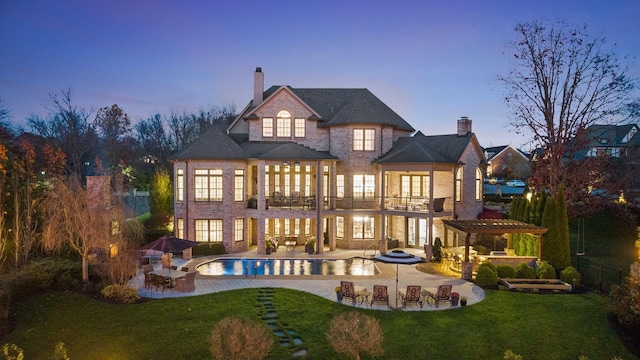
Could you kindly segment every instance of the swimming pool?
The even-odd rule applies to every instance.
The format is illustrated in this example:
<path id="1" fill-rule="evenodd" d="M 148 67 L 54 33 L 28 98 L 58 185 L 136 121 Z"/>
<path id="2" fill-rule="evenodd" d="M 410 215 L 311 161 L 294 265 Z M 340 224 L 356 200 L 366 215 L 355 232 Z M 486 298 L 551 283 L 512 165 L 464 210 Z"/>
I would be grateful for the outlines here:
<path id="1" fill-rule="evenodd" d="M 242 276 L 275 275 L 348 275 L 371 276 L 381 273 L 373 260 L 360 258 L 338 259 L 280 259 L 258 258 L 222 258 L 206 262 L 199 265 L 196 268 L 199 273 L 203 275 Z"/>

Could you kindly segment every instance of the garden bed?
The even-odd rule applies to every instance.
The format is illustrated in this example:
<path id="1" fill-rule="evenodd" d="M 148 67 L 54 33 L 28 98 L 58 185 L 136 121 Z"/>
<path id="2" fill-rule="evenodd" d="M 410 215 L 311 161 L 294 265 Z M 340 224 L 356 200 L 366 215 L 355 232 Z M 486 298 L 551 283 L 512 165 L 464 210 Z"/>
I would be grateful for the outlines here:
<path id="1" fill-rule="evenodd" d="M 522 279 L 500 278 L 498 282 L 500 289 L 515 290 L 551 290 L 568 292 L 572 292 L 572 285 L 558 279 Z"/>

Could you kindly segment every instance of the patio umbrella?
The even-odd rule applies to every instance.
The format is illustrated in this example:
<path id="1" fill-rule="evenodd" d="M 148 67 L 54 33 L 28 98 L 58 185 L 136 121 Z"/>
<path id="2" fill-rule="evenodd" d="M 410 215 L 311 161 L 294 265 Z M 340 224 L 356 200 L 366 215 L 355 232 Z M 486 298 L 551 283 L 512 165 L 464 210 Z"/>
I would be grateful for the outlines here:
<path id="1" fill-rule="evenodd" d="M 398 306 L 398 276 L 399 264 L 414 264 L 424 262 L 424 259 L 418 256 L 412 254 L 406 253 L 401 250 L 395 250 L 384 254 L 376 255 L 375 259 L 382 262 L 396 264 L 396 309 Z"/>
<path id="2" fill-rule="evenodd" d="M 182 251 L 189 248 L 199 245 L 199 243 L 191 240 L 181 239 L 171 235 L 166 235 L 142 246 L 141 249 L 146 250 L 152 250 L 161 251 L 164 253 L 170 253 Z M 169 257 L 169 267 L 171 264 L 171 257 Z"/>

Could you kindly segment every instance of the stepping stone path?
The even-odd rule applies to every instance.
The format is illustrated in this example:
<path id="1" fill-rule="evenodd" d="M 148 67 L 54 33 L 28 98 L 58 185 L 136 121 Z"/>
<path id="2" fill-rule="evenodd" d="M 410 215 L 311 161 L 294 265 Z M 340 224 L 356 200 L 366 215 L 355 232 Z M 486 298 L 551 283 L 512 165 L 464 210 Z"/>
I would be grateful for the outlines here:
<path id="1" fill-rule="evenodd" d="M 258 292 L 256 308 L 259 316 L 274 333 L 278 337 L 280 346 L 289 348 L 294 351 L 293 356 L 296 357 L 307 356 L 307 350 L 302 347 L 303 343 L 302 339 L 296 334 L 295 330 L 285 323 L 280 320 L 272 301 L 275 292 L 273 288 L 259 288 Z"/>

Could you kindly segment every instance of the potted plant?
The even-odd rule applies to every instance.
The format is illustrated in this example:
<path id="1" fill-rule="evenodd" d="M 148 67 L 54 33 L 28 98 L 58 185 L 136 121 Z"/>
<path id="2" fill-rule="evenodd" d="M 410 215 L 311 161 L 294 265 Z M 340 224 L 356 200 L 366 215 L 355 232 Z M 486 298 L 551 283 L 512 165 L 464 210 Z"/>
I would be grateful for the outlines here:
<path id="1" fill-rule="evenodd" d="M 467 304 L 467 298 L 464 296 L 463 295 L 460 299 L 460 302 L 461 306 L 466 306 Z"/>
<path id="2" fill-rule="evenodd" d="M 305 245 L 305 251 L 310 254 L 313 254 L 315 250 L 315 244 L 316 240 L 315 236 L 308 236 Z"/>
<path id="3" fill-rule="evenodd" d="M 265 238 L 266 251 L 267 255 L 270 255 L 273 251 L 277 250 L 275 248 L 275 244 L 272 237 L 271 236 L 267 236 L 266 240 Z"/>
<path id="4" fill-rule="evenodd" d="M 341 286 L 336 286 L 335 289 L 336 294 L 337 298 L 337 301 L 340 302 L 342 301 L 342 297 Z"/>
<path id="5" fill-rule="evenodd" d="M 460 297 L 459 293 L 455 292 L 452 292 L 451 295 L 452 302 L 452 306 L 457 306 L 459 301 Z"/>

